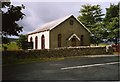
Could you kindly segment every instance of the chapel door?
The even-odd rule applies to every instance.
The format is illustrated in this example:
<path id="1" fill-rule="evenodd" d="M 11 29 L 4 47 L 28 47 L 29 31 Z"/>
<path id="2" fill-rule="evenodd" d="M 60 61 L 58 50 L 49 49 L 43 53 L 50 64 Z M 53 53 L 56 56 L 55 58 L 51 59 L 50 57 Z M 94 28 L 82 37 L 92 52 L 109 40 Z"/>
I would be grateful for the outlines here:
<path id="1" fill-rule="evenodd" d="M 77 40 L 76 42 L 76 37 L 74 36 L 71 40 L 71 45 L 72 47 L 76 46 Z"/>

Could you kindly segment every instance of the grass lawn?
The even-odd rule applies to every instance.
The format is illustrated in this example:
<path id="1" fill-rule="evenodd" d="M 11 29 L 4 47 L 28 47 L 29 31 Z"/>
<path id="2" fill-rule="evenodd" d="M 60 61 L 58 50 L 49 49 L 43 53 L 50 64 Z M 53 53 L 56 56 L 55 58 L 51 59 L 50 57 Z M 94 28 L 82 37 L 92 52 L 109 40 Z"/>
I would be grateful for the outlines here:
<path id="1" fill-rule="evenodd" d="M 120 52 L 113 52 L 114 55 L 120 55 Z"/>
<path id="2" fill-rule="evenodd" d="M 99 46 L 104 47 L 109 45 L 107 44 L 102 43 L 97 46 Z M 95 44 L 91 44 L 90 46 L 95 46 Z"/>
<path id="3" fill-rule="evenodd" d="M 3 44 L 3 46 L 7 47 L 7 50 L 18 50 L 19 49 L 16 43 L 17 42 L 12 42 L 9 44 Z M 3 50 L 2 44 L 0 44 L 0 50 Z"/>
<path id="4" fill-rule="evenodd" d="M 98 45 L 104 47 L 107 46 L 108 46 L 108 44 L 104 44 L 102 43 Z"/>
<path id="5" fill-rule="evenodd" d="M 7 47 L 7 50 L 19 50 L 19 48 L 16 43 L 17 42 L 12 42 L 9 44 L 3 44 L 3 46 Z M 102 46 L 103 47 L 109 45 L 107 44 L 100 44 L 97 46 Z M 0 50 L 3 50 L 2 44 L 0 44 Z M 96 46 L 93 44 L 91 44 L 91 46 Z"/>

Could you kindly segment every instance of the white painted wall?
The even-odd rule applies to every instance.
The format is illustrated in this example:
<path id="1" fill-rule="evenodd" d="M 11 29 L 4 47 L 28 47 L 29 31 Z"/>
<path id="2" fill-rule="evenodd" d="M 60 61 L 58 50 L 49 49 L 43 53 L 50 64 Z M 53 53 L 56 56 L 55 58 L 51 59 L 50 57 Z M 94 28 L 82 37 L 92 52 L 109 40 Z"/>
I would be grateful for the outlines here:
<path id="1" fill-rule="evenodd" d="M 44 31 L 46 32 L 35 33 L 37 34 L 28 35 L 28 42 L 30 42 L 30 38 L 32 37 L 33 41 L 33 49 L 35 49 L 35 38 L 37 35 L 38 39 L 38 49 L 41 49 L 41 38 L 43 34 L 45 38 L 45 49 L 49 49 L 50 48 L 50 44 L 49 40 L 50 42 L 49 38 L 50 40 L 49 35 L 49 31 Z"/>

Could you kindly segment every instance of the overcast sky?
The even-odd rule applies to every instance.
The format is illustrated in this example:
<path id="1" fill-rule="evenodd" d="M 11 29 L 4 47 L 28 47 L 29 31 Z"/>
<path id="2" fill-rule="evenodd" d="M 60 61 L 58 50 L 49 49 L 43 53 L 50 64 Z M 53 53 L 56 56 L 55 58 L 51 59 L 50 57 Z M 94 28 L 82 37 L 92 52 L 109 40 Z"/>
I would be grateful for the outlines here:
<path id="1" fill-rule="evenodd" d="M 23 30 L 22 34 L 26 34 L 38 28 L 42 25 L 53 20 L 66 16 L 72 14 L 76 17 L 79 15 L 79 10 L 81 9 L 81 5 L 88 4 L 94 5 L 99 4 L 103 10 L 102 11 L 105 15 L 106 10 L 104 9 L 107 8 L 111 5 L 109 4 L 112 3 L 117 4 L 117 2 L 12 2 L 13 5 L 19 5 L 23 4 L 25 7 L 26 8 L 22 11 L 26 16 L 22 19 L 24 20 L 19 21 L 19 25 L 22 25 L 24 27 Z"/>

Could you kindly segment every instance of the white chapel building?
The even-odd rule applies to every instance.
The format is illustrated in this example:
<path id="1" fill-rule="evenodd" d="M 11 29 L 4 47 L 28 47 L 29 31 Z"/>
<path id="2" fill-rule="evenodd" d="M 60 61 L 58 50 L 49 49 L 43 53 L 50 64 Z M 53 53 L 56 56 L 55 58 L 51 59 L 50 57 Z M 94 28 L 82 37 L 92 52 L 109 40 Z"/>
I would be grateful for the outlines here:
<path id="1" fill-rule="evenodd" d="M 28 34 L 28 42 L 33 42 L 33 49 L 48 49 L 55 48 L 64 47 L 68 47 L 72 46 L 70 47 L 81 46 L 89 46 L 90 44 L 90 31 L 79 21 L 72 15 L 70 15 L 65 17 L 52 21 L 47 23 L 41 26 L 37 29 L 32 32 Z"/>

